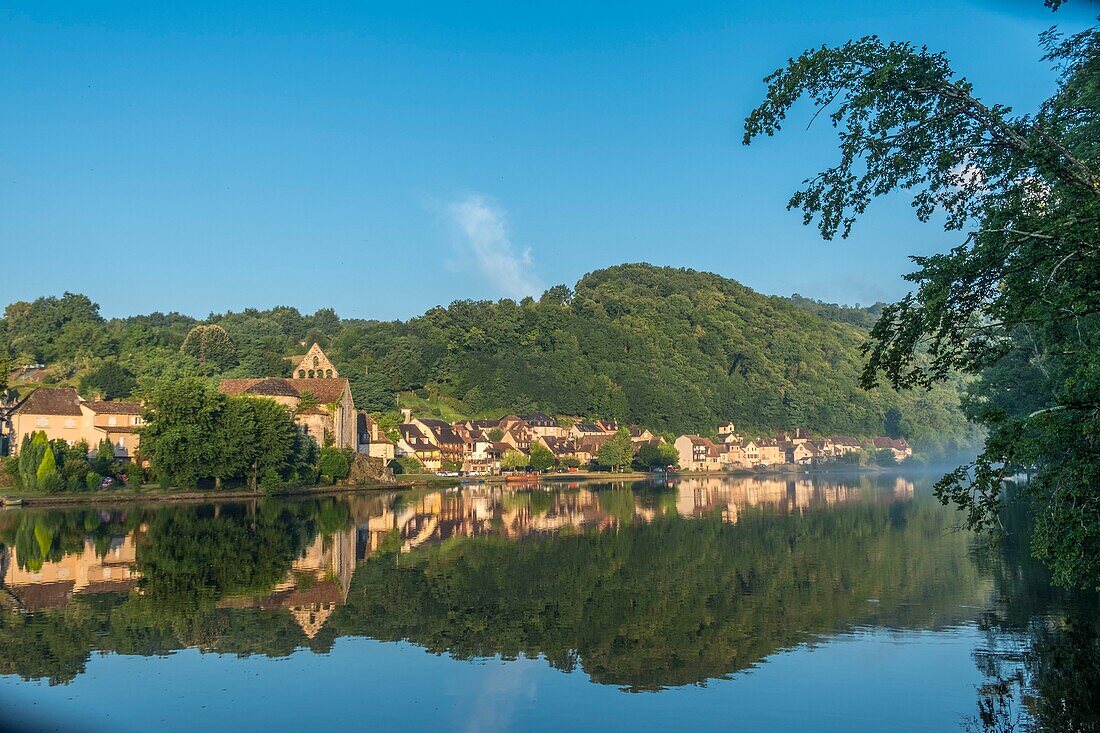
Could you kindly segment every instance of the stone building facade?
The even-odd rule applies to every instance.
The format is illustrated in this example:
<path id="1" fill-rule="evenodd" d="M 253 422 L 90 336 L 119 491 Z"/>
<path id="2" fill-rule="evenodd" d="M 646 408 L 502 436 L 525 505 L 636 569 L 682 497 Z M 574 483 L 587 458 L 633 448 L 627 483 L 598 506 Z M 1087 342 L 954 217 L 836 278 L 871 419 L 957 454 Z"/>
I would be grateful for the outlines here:
<path id="1" fill-rule="evenodd" d="M 231 396 L 242 395 L 270 398 L 287 407 L 295 414 L 295 419 L 322 447 L 330 441 L 337 447 L 355 450 L 357 446 L 357 427 L 356 412 L 348 380 L 337 376 L 337 370 L 316 343 L 295 369 L 295 375 L 305 373 L 306 377 L 282 378 L 276 377 L 222 380 L 218 389 Z"/>

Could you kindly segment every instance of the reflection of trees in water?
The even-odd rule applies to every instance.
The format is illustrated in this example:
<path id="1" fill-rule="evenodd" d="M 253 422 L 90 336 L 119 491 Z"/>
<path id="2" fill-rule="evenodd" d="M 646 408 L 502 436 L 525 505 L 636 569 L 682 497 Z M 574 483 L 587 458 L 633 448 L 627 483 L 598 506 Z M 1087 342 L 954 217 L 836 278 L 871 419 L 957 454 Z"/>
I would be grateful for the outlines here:
<path id="1" fill-rule="evenodd" d="M 85 510 L 32 514 L 4 529 L 16 541 L 31 528 L 50 526 L 61 529 L 41 545 L 56 549 L 56 557 L 83 550 L 86 536 L 95 543 L 98 522 L 111 531 L 139 525 L 135 566 L 140 578 L 135 591 L 72 595 L 57 601 L 60 606 L 32 613 L 0 613 L 0 674 L 18 674 L 26 678 L 66 682 L 82 672 L 89 654 L 95 650 L 144 655 L 161 654 L 191 646 L 231 653 L 285 655 L 310 642 L 292 616 L 280 608 L 226 607 L 237 596 L 266 593 L 287 577 L 292 565 L 315 540 L 349 525 L 347 505 L 331 498 L 315 501 L 168 507 L 131 512 L 121 525 L 108 513 Z M 80 541 L 67 540 L 66 528 L 84 526 L 91 534 L 80 534 Z M 32 547 L 26 550 L 32 561 L 39 557 Z"/>
<path id="2" fill-rule="evenodd" d="M 0 613 L 0 673 L 65 682 L 80 674 L 91 651 L 149 655 L 190 647 L 237 654 L 286 655 L 301 647 L 325 652 L 341 634 L 405 640 L 458 657 L 542 655 L 561 670 L 582 667 L 596 681 L 638 690 L 702 682 L 745 669 L 778 650 L 862 623 L 901 628 L 938 628 L 972 618 L 959 607 L 996 600 L 980 621 L 990 640 L 975 656 L 989 682 L 979 693 L 981 708 L 968 724 L 979 730 L 1009 730 L 1034 718 L 1049 730 L 1074 730 L 1071 722 L 1096 719 L 1097 672 L 1096 609 L 1049 585 L 1045 574 L 1019 543 L 1026 534 L 1006 517 L 1010 535 L 998 552 L 972 551 L 968 535 L 951 531 L 955 515 L 930 501 L 911 500 L 912 487 L 883 478 L 847 482 L 748 482 L 736 486 L 697 479 L 686 491 L 607 485 L 548 491 L 481 489 L 451 493 L 361 495 L 347 499 L 130 510 L 13 513 L 0 518 L 0 536 L 21 564 L 49 563 L 66 553 L 98 554 L 127 532 L 136 539 L 135 570 L 143 579 L 135 591 L 74 595 L 62 605 L 33 613 Z M 312 619 L 303 607 L 334 581 L 303 559 L 305 553 L 346 553 L 367 558 L 337 606 Z M 410 538 L 425 532 L 429 518 L 445 529 L 410 551 Z"/>
<path id="3" fill-rule="evenodd" d="M 458 538 L 394 558 L 374 556 L 358 569 L 347 604 L 336 612 L 326 631 L 335 635 L 361 635 L 386 640 L 407 639 L 430 650 L 460 657 L 543 655 L 556 667 L 570 669 L 579 664 L 596 681 L 641 690 L 701 682 L 749 667 L 775 651 L 859 623 L 931 629 L 952 622 L 958 606 L 983 600 L 990 592 L 967 557 L 967 536 L 944 531 L 950 513 L 936 505 L 910 503 L 897 510 L 885 505 L 859 504 L 802 516 L 744 511 L 734 527 L 715 516 L 692 520 L 669 514 L 646 524 L 619 524 L 619 530 L 546 537 L 536 542 L 510 542 L 494 537 Z M 618 491 L 597 492 L 613 515 L 626 510 Z"/>
<path id="4" fill-rule="evenodd" d="M 996 547 L 983 548 L 975 554 L 983 572 L 996 578 L 997 604 L 978 621 L 986 636 L 986 645 L 975 652 L 975 663 L 987 680 L 978 689 L 977 714 L 966 719 L 964 729 L 983 732 L 1034 731 L 1055 732 L 1100 731 L 1100 597 L 1095 593 L 1051 587 L 1049 571 L 1029 553 L 1030 514 L 1021 503 L 1011 503 L 1000 519 L 1006 531 Z"/>
<path id="5" fill-rule="evenodd" d="M 131 533 L 140 523 L 140 514 L 132 512 L 79 509 L 45 511 L 23 510 L 0 514 L 0 543 L 13 550 L 21 569 L 36 572 L 47 563 L 59 561 L 68 555 L 83 552 L 90 542 L 97 557 L 102 557 L 107 554 L 113 538 Z"/>

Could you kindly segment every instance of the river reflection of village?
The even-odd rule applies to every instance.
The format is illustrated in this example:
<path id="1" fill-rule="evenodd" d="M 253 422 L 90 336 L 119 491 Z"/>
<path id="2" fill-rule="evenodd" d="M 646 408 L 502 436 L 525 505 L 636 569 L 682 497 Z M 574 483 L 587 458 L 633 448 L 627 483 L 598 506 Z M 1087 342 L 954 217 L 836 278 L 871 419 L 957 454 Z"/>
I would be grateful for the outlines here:
<path id="1" fill-rule="evenodd" d="M 647 522 L 670 511 L 686 518 L 720 515 L 723 520 L 734 525 L 746 511 L 799 514 L 850 502 L 894 503 L 912 498 L 915 484 L 904 477 L 843 482 L 806 478 L 791 479 L 772 477 L 735 480 L 714 476 L 644 484 L 622 482 L 578 483 L 556 482 L 534 489 L 475 483 L 456 489 L 426 492 L 387 492 L 351 495 L 346 499 L 351 520 L 347 529 L 317 536 L 295 559 L 283 580 L 264 595 L 220 598 L 217 605 L 226 608 L 288 609 L 307 638 L 313 638 L 336 608 L 346 602 L 355 567 L 384 548 L 408 552 L 453 538 L 487 536 L 520 539 L 569 530 L 606 530 L 620 527 L 624 521 Z M 141 591 L 136 563 L 139 543 L 150 541 L 143 524 L 127 535 L 112 537 L 105 553 L 88 537 L 82 549 L 33 570 L 20 562 L 14 546 L 0 550 L 0 604 L 28 613 L 66 607 L 75 595 Z"/>

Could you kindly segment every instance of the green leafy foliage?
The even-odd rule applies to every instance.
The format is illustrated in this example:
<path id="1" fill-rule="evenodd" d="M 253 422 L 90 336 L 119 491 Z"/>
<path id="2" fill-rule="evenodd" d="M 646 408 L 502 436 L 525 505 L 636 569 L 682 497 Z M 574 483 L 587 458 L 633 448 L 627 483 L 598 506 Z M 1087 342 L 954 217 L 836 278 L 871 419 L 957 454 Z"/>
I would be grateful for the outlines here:
<path id="1" fill-rule="evenodd" d="M 1004 105 L 983 103 L 968 80 L 956 77 L 945 56 L 905 43 L 886 44 L 872 36 L 837 47 L 808 50 L 768 77 L 767 99 L 746 119 L 745 141 L 777 132 L 794 102 L 806 96 L 840 128 L 840 162 L 815 176 L 788 202 L 810 223 L 816 218 L 823 237 L 845 236 L 874 197 L 898 190 L 914 190 L 913 205 L 922 221 L 941 211 L 948 230 L 970 230 L 948 253 L 912 258 L 919 269 L 908 277 L 918 289 L 886 308 L 871 332 L 862 384 L 871 389 L 883 375 L 894 388 L 931 388 L 961 372 L 978 376 L 966 401 L 970 415 L 989 428 L 989 438 L 978 460 L 947 475 L 937 486 L 938 495 L 964 509 L 971 528 L 998 530 L 1004 479 L 1024 467 L 1038 472 L 1028 491 L 1037 504 L 1033 549 L 1050 563 L 1059 582 L 1100 587 L 1100 345 L 1100 148 L 1095 144 L 1100 137 L 1100 29 L 1093 27 L 1067 38 L 1052 30 L 1043 35 L 1046 58 L 1062 71 L 1057 91 L 1032 115 L 1017 115 Z"/>
<path id="2" fill-rule="evenodd" d="M 421 473 L 423 470 L 421 463 L 415 458 L 411 456 L 399 456 L 392 460 L 389 467 L 394 471 L 395 475 Z"/>
<path id="3" fill-rule="evenodd" d="M 517 470 L 527 468 L 530 464 L 530 457 L 517 450 L 507 450 L 501 457 L 501 468 L 505 470 Z"/>
<path id="4" fill-rule="evenodd" d="M 337 481 L 342 480 L 348 477 L 350 470 L 350 463 L 349 450 L 332 447 L 326 447 L 321 449 L 320 453 L 319 468 L 322 475 L 330 476 Z"/>
<path id="5" fill-rule="evenodd" d="M 180 348 L 181 353 L 194 357 L 199 363 L 210 363 L 224 371 L 237 364 L 238 358 L 236 347 L 229 335 L 220 325 L 196 325 L 186 336 Z"/>
<path id="6" fill-rule="evenodd" d="M 655 444 L 647 443 L 640 447 L 635 458 L 635 462 L 642 470 L 649 470 L 662 469 L 668 466 L 678 466 L 679 460 L 679 453 L 673 445 L 666 443 Z"/>
<path id="7" fill-rule="evenodd" d="M 36 471 L 36 487 L 40 490 L 48 492 L 56 491 L 61 485 L 61 480 L 58 474 L 56 459 L 53 450 L 48 444 L 44 449 L 42 459 Z"/>
<path id="8" fill-rule="evenodd" d="M 633 457 L 633 447 L 629 432 L 626 428 L 621 428 L 617 433 L 601 445 L 597 454 L 597 460 L 601 465 L 609 467 L 613 470 L 622 470 L 629 465 Z"/>
<path id="9" fill-rule="evenodd" d="M 529 465 L 533 470 L 541 472 L 551 468 L 555 463 L 555 456 L 550 450 L 540 443 L 532 443 L 530 450 Z"/>
<path id="10" fill-rule="evenodd" d="M 137 386 L 136 378 L 132 372 L 118 363 L 114 358 L 105 361 L 98 367 L 92 370 L 80 380 L 81 390 L 85 396 L 96 395 L 105 400 L 112 400 L 129 397 Z"/>
<path id="11" fill-rule="evenodd" d="M 262 482 L 267 487 L 277 487 L 285 482 L 309 482 L 317 456 L 316 443 L 296 426 L 288 409 L 272 400 L 252 397 L 227 397 L 204 379 L 191 378 L 161 384 L 149 393 L 147 425 L 142 429 L 142 452 L 151 459 L 156 472 L 179 486 L 195 486 L 201 481 L 245 480 L 254 490 Z"/>

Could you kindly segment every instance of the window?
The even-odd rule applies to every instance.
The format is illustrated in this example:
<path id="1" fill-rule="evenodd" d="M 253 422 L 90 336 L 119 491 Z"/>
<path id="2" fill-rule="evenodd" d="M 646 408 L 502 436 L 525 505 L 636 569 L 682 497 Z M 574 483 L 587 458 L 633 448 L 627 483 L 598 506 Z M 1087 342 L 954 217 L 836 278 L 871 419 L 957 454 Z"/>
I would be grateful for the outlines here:
<path id="1" fill-rule="evenodd" d="M 37 417 L 36 420 L 36 426 L 41 428 L 49 426 L 48 418 L 44 417 Z"/>
<path id="2" fill-rule="evenodd" d="M 327 369 L 326 371 L 325 369 L 325 376 L 329 378 L 333 376 L 332 370 L 331 369 Z"/>
<path id="3" fill-rule="evenodd" d="M 66 418 L 64 421 L 64 428 L 76 428 L 76 422 L 75 418 Z"/>
<path id="4" fill-rule="evenodd" d="M 112 427 L 117 426 L 117 418 L 114 416 L 109 416 L 108 419 L 108 426 Z"/>
<path id="5" fill-rule="evenodd" d="M 320 366 L 319 365 L 319 358 L 315 355 L 312 360 L 312 364 L 315 369 Z"/>
<path id="6" fill-rule="evenodd" d="M 139 416 L 134 416 L 132 419 L 132 424 L 135 425 L 142 425 L 143 423 L 143 418 Z"/>
<path id="7" fill-rule="evenodd" d="M 302 369 L 301 368 L 298 372 L 298 378 L 305 378 L 306 376 L 306 371 Z"/>

